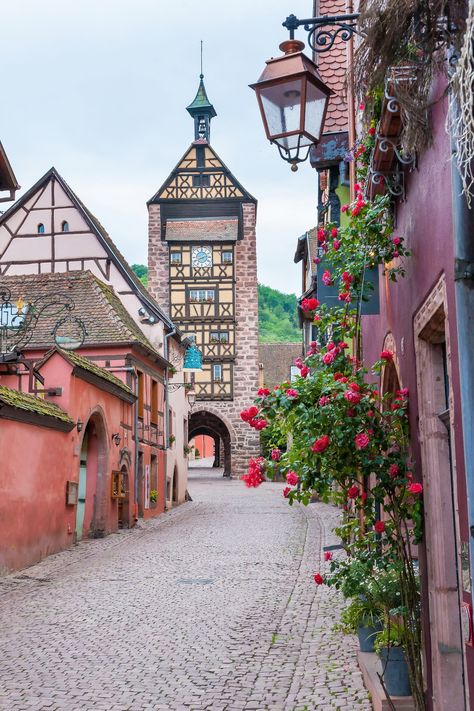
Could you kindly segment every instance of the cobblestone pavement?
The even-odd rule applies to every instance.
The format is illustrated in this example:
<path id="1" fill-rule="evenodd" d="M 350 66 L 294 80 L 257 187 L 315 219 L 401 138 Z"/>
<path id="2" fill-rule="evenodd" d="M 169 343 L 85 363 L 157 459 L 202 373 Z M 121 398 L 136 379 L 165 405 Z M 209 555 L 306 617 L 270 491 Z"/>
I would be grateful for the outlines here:
<path id="1" fill-rule="evenodd" d="M 240 481 L 223 480 L 216 471 L 195 470 L 188 486 L 194 500 L 138 528 L 95 541 L 86 541 L 25 571 L 0 579 L 0 710 L 93 711 L 197 710 L 230 711 L 254 710 L 297 711 L 326 710 L 367 711 L 371 708 L 355 660 L 355 641 L 331 631 L 342 603 L 335 592 L 313 584 L 311 574 L 320 567 L 321 546 L 335 542 L 330 532 L 338 511 L 321 503 L 290 507 L 280 494 L 284 484 L 266 483 L 256 490 L 247 490 Z"/>

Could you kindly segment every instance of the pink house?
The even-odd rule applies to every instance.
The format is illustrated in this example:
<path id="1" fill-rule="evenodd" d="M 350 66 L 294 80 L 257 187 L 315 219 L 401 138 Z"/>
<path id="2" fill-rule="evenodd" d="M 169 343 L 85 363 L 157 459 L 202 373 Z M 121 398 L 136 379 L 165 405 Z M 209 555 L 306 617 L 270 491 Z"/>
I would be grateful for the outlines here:
<path id="1" fill-rule="evenodd" d="M 29 342 L 21 348 L 22 360 L 7 357 L 0 365 L 0 383 L 12 404 L 17 397 L 25 406 L 0 410 L 0 418 L 9 418 L 8 425 L 0 428 L 3 461 L 9 464 L 1 470 L 2 487 L 7 493 L 0 501 L 0 534 L 8 543 L 4 560 L 0 556 L 0 567 L 11 569 L 29 564 L 86 536 L 101 537 L 119 528 L 133 526 L 138 517 L 149 518 L 164 511 L 169 487 L 166 475 L 165 402 L 165 381 L 168 362 L 158 353 L 129 314 L 112 288 L 87 271 L 4 277 L 1 284 L 11 292 L 11 302 L 24 301 L 23 313 L 37 313 Z M 79 350 L 69 351 L 55 347 L 53 334 L 61 312 L 41 308 L 53 292 L 75 307 L 67 313 L 80 318 L 85 330 L 84 341 Z M 28 404 L 35 414 L 34 423 L 23 416 Z M 47 497 L 37 495 L 46 479 L 48 491 Z M 28 467 L 23 460 L 25 450 L 29 453 Z M 8 511 L 16 511 L 11 522 Z"/>

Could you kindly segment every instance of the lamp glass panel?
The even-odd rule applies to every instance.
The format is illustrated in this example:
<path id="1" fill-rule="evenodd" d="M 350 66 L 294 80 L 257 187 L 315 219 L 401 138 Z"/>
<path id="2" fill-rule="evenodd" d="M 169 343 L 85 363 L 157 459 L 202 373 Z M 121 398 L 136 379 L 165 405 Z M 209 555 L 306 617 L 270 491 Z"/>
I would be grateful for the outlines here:
<path id="1" fill-rule="evenodd" d="M 269 86 L 260 88 L 260 93 L 261 99 L 269 134 L 271 137 L 290 132 L 299 130 L 300 126 L 301 110 L 302 80 L 298 79 L 279 83 Z"/>
<path id="2" fill-rule="evenodd" d="M 312 136 L 314 140 L 319 141 L 322 130 L 322 125 L 326 103 L 329 97 L 318 87 L 308 81 L 307 86 L 306 100 L 305 117 L 305 131 Z"/>

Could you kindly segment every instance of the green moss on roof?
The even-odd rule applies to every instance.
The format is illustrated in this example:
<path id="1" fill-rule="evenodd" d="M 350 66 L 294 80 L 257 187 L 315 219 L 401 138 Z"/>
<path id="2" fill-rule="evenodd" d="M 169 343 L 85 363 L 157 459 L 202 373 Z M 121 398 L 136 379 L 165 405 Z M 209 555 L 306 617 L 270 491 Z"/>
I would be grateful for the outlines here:
<path id="1" fill-rule="evenodd" d="M 67 351 L 58 348 L 58 351 L 72 364 L 94 374 L 95 375 L 115 385 L 130 394 L 134 392 L 122 381 L 107 370 L 96 364 L 87 358 L 80 356 L 75 352 Z"/>
<path id="2" fill-rule="evenodd" d="M 14 390 L 0 385 L 0 403 L 14 408 L 36 413 L 47 416 L 69 423 L 73 423 L 73 420 L 61 408 L 54 404 L 41 398 L 25 393 Z"/>

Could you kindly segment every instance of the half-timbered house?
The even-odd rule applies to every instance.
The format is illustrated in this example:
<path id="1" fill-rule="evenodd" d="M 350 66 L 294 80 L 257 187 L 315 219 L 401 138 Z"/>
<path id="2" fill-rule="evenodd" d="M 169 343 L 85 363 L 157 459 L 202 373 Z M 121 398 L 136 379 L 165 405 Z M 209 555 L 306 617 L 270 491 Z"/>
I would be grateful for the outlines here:
<path id="1" fill-rule="evenodd" d="M 217 113 L 207 97 L 202 75 L 196 97 L 187 109 L 194 120 L 195 133 L 193 142 L 172 172 L 149 202 L 149 289 L 185 335 L 194 338 L 203 355 L 203 370 L 195 375 L 196 404 L 190 420 L 189 435 L 206 434 L 214 437 L 217 457 L 224 466 L 224 475 L 241 474 L 249 457 L 258 452 L 258 436 L 240 421 L 239 413 L 254 397 L 258 382 L 258 313 L 255 224 L 256 220 L 256 200 L 239 182 L 210 145 L 210 122 Z"/>

